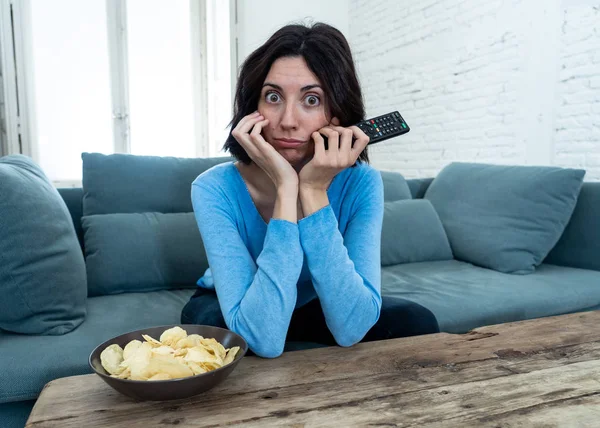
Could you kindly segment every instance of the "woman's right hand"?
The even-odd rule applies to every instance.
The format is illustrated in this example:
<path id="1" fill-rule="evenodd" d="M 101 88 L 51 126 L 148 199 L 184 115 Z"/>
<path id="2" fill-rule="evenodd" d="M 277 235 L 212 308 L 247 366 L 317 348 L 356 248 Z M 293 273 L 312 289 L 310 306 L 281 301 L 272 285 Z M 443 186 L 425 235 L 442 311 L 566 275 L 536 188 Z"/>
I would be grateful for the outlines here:
<path id="1" fill-rule="evenodd" d="M 298 175 L 294 169 L 288 161 L 276 151 L 272 145 L 265 141 L 261 134 L 262 128 L 268 125 L 268 120 L 257 111 L 242 118 L 232 132 L 232 135 L 244 149 L 253 162 L 257 164 L 269 177 L 273 182 L 278 190 L 289 189 L 298 187 Z"/>

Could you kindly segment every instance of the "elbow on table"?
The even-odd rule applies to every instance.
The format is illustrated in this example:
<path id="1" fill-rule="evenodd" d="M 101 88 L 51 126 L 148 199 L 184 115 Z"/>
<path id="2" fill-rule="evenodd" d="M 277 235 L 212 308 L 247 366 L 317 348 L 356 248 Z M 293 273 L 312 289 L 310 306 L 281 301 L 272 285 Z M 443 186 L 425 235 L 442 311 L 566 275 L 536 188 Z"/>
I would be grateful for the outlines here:
<path id="1" fill-rule="evenodd" d="M 236 311 L 227 323 L 228 328 L 244 338 L 250 350 L 257 356 L 265 358 L 275 358 L 280 356 L 284 350 L 287 331 L 283 326 L 277 326 L 269 330 L 265 324 L 257 323 L 252 321 L 248 322 L 245 318 L 241 316 L 241 311 Z"/>
<path id="2" fill-rule="evenodd" d="M 373 297 L 371 304 L 367 310 L 367 315 L 364 317 L 359 317 L 363 321 L 347 322 L 343 324 L 338 324 L 336 329 L 329 328 L 331 331 L 337 344 L 342 347 L 350 347 L 360 342 L 375 325 L 380 318 L 381 310 L 381 299 L 379 298 Z"/>
<path id="3" fill-rule="evenodd" d="M 350 347 L 358 343 L 363 339 L 370 329 L 371 329 L 372 325 L 368 325 L 368 326 L 349 328 L 339 331 L 335 333 L 332 333 L 337 344 L 342 347 Z"/>
<path id="4" fill-rule="evenodd" d="M 339 333 L 333 336 L 337 344 L 342 347 L 350 347 L 358 343 L 362 340 L 366 333 L 367 332 L 355 332 L 347 331 L 349 332 Z"/>
<path id="5" fill-rule="evenodd" d="M 284 344 L 272 343 L 258 343 L 251 346 L 249 344 L 249 348 L 258 356 L 264 358 L 276 358 L 282 355 L 284 348 Z"/>

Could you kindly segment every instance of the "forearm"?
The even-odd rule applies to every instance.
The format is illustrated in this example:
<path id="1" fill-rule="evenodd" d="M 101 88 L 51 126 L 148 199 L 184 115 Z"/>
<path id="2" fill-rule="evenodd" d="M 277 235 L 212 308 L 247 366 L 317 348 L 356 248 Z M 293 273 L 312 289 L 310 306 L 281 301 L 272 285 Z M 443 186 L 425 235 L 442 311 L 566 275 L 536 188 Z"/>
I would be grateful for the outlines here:
<path id="1" fill-rule="evenodd" d="M 348 346 L 360 341 L 378 319 L 381 301 L 380 292 L 380 267 L 372 252 L 379 251 L 376 243 L 367 242 L 368 236 L 356 248 L 352 248 L 354 254 L 352 259 L 344 243 L 344 238 L 338 228 L 338 224 L 331 206 L 299 221 L 300 240 L 311 274 L 314 287 L 322 306 L 327 324 L 339 345 Z"/>
<path id="2" fill-rule="evenodd" d="M 276 219 L 286 220 L 293 223 L 297 223 L 298 220 L 297 215 L 298 193 L 298 186 L 289 185 L 278 189 L 272 217 Z"/>
<path id="3" fill-rule="evenodd" d="M 283 351 L 287 332 L 297 299 L 297 287 L 294 281 L 283 277 L 281 270 L 277 272 L 275 266 L 261 266 L 258 270 L 253 281 L 237 306 L 233 307 L 228 317 L 228 327 L 245 338 L 252 350 L 261 357 L 273 358 L 279 356 Z M 286 274 L 294 275 L 288 270 Z"/>
<path id="4" fill-rule="evenodd" d="M 329 204 L 329 199 L 326 190 L 317 190 L 300 186 L 298 193 L 303 215 L 307 217 L 323 208 Z"/>
<path id="5" fill-rule="evenodd" d="M 299 242 L 297 225 L 284 220 L 272 219 L 269 223 L 262 250 L 255 263 L 235 256 L 235 251 L 228 251 L 226 242 L 210 253 L 209 261 L 214 270 L 215 286 L 227 326 L 233 331 L 243 336 L 252 350 L 258 355 L 265 357 L 275 357 L 282 353 L 289 324 L 297 300 L 297 281 L 302 267 L 303 255 Z M 239 269 L 249 263 L 253 264 L 254 268 Z"/>

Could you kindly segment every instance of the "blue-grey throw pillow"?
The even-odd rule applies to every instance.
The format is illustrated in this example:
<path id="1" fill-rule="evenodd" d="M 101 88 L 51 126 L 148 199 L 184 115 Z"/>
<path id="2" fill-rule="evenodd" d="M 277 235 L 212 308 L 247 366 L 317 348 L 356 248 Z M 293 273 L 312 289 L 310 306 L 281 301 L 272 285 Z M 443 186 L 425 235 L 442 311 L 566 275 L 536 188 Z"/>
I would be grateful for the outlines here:
<path id="1" fill-rule="evenodd" d="M 119 154 L 105 155 L 97 153 L 83 153 L 83 213 L 84 243 L 90 296 L 97 295 L 188 287 L 195 287 L 207 266 L 206 258 L 191 203 L 191 184 L 198 175 L 215 165 L 233 160 L 229 157 L 211 158 L 184 158 Z"/>
<path id="2" fill-rule="evenodd" d="M 193 213 L 134 213 L 126 214 L 111 214 L 84 216 L 82 222 L 84 233 L 89 296 L 114 294 L 126 292 L 142 292 L 166 289 L 193 288 L 208 267 L 208 263 L 199 230 Z"/>
<path id="3" fill-rule="evenodd" d="M 456 162 L 445 167 L 432 182 L 425 195 L 435 208 L 444 226 L 455 258 L 505 273 L 522 274 L 532 273 L 559 240 L 573 212 L 582 184 L 585 170 L 543 166 L 514 166 Z"/>
<path id="4" fill-rule="evenodd" d="M 384 188 L 384 201 L 393 201 L 407 199 L 411 199 L 412 196 L 410 188 L 406 180 L 403 175 L 397 172 L 389 171 L 380 171 Z"/>
<path id="5" fill-rule="evenodd" d="M 232 160 L 230 157 L 208 158 L 186 158 L 117 154 L 107 155 L 96 153 L 82 153 L 83 175 L 82 180 L 83 194 L 83 215 L 122 213 L 160 212 L 165 213 L 193 212 L 190 196 L 191 184 L 198 175 L 217 164 Z"/>
<path id="6" fill-rule="evenodd" d="M 47 335 L 61 335 L 73 330 L 83 322 L 86 314 L 87 285 L 84 259 L 69 212 L 62 198 L 38 165 L 24 155 L 12 155 L 0 158 L 0 328 L 15 333 Z"/>
<path id="7" fill-rule="evenodd" d="M 384 203 L 384 210 L 381 245 L 381 265 L 385 266 L 408 263 L 447 260 L 451 260 L 453 256 L 447 237 L 441 222 L 431 203 L 427 200 L 419 199 L 403 200 Z"/>

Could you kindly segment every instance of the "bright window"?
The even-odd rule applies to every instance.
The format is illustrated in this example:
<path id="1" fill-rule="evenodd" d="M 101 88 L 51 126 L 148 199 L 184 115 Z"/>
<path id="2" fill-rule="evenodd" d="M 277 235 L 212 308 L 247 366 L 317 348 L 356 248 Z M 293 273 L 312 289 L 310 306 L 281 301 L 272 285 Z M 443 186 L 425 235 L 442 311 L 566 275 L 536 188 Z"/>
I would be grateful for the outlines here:
<path id="1" fill-rule="evenodd" d="M 33 107 L 37 140 L 33 142 L 35 157 L 47 175 L 53 180 L 75 180 L 81 178 L 81 152 L 88 151 L 109 153 L 113 150 L 111 120 L 111 101 L 107 34 L 106 7 L 104 1 L 57 0 L 50 2 L 43 0 L 31 0 L 32 69 L 33 85 Z"/>
<path id="2" fill-rule="evenodd" d="M 28 71 L 32 84 L 35 137 L 32 142 L 34 157 L 52 180 L 58 183 L 81 180 L 81 153 L 85 151 L 109 154 L 118 151 L 144 155 L 188 157 L 224 155 L 219 151 L 228 133 L 226 127 L 231 117 L 232 83 L 230 2 L 225 0 L 128 0 L 124 3 L 112 0 L 31 0 L 31 67 Z M 115 132 L 115 127 L 121 127 L 125 132 Z M 123 19 L 115 25 L 115 16 Z M 121 10 L 115 15 L 115 7 Z"/>

